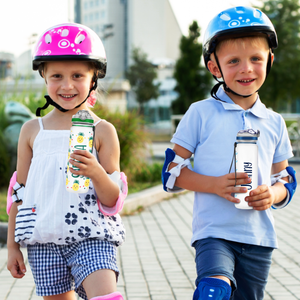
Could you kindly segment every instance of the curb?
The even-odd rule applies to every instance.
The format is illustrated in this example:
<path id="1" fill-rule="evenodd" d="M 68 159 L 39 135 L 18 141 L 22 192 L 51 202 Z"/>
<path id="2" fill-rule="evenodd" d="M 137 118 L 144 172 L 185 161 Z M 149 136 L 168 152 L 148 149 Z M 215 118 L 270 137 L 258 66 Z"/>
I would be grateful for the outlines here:
<path id="1" fill-rule="evenodd" d="M 174 197 L 174 193 L 168 193 L 164 191 L 162 185 L 158 185 L 130 195 L 125 199 L 124 205 L 122 210 L 120 214 L 122 216 L 131 214 L 138 210 L 139 210 L 152 205 L 165 199 L 170 199 L 168 198 Z M 8 223 L 0 222 L 0 242 L 6 243 L 7 237 Z M 185 191 L 181 192 L 176 194 L 184 193 Z"/>

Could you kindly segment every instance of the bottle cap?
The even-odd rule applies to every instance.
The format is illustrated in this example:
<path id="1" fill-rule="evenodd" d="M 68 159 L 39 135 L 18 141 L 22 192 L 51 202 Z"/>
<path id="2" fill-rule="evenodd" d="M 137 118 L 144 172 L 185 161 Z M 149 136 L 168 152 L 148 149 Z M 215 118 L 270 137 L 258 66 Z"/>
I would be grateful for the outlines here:
<path id="1" fill-rule="evenodd" d="M 90 115 L 89 111 L 85 110 L 79 110 L 76 114 L 72 116 L 72 122 L 79 123 L 86 123 L 93 124 L 94 122 L 94 121 L 91 115 Z"/>
<path id="2" fill-rule="evenodd" d="M 245 130 L 240 130 L 237 134 L 237 140 L 248 140 L 250 141 L 257 140 L 260 135 L 260 131 L 258 130 L 249 129 Z"/>

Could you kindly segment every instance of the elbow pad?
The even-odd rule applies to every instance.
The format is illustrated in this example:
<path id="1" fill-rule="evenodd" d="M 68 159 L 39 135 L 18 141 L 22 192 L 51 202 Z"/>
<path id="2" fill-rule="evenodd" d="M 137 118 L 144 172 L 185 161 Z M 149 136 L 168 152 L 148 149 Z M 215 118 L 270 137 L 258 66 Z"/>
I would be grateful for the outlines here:
<path id="1" fill-rule="evenodd" d="M 274 209 L 283 208 L 288 205 L 292 198 L 296 190 L 297 184 L 297 182 L 295 174 L 296 173 L 294 169 L 290 166 L 287 167 L 287 168 L 278 173 L 271 176 L 271 184 L 273 185 L 277 182 L 282 182 L 287 190 L 287 195 L 285 199 L 279 203 L 272 205 L 273 210 Z M 289 177 L 289 182 L 287 182 L 281 179 L 281 178 L 285 178 L 283 177 Z"/>
<path id="2" fill-rule="evenodd" d="M 124 203 L 125 198 L 127 197 L 128 191 L 127 177 L 126 177 L 125 173 L 116 171 L 111 174 L 108 174 L 111 180 L 117 183 L 119 187 L 120 191 L 119 196 L 116 203 L 114 207 L 108 207 L 104 205 L 97 198 L 98 207 L 101 212 L 106 216 L 111 216 L 116 214 L 122 210 Z"/>
<path id="3" fill-rule="evenodd" d="M 17 181 L 17 172 L 15 171 L 12 176 L 10 180 L 10 181 L 7 194 L 7 214 L 9 215 L 10 210 L 13 203 L 14 202 L 19 202 L 23 200 L 23 199 L 25 188 L 24 184 L 19 184 Z M 13 190 L 13 194 L 12 192 Z"/>
<path id="4" fill-rule="evenodd" d="M 167 192 L 178 192 L 184 189 L 174 186 L 175 184 L 176 179 L 180 174 L 182 169 L 191 165 L 190 162 L 190 158 L 186 159 L 183 158 L 177 155 L 176 154 L 172 149 L 168 148 L 165 152 L 165 161 L 163 167 L 161 176 L 163 185 L 163 189 Z M 177 164 L 177 166 L 176 166 L 170 170 L 168 170 L 171 162 L 173 162 Z"/>

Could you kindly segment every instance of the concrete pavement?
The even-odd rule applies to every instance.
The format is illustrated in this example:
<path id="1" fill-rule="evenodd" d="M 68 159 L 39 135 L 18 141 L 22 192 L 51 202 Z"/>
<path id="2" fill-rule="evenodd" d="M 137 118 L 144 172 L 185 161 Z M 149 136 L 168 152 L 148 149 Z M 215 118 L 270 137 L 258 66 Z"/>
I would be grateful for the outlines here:
<path id="1" fill-rule="evenodd" d="M 193 193 L 189 192 L 157 203 L 145 208 L 141 213 L 122 217 L 127 233 L 126 243 L 118 250 L 118 262 L 120 269 L 120 276 L 117 289 L 123 294 L 125 300 L 191 300 L 194 289 L 194 281 L 196 276 L 194 260 L 194 250 L 190 246 L 193 197 Z M 272 211 L 275 219 L 280 249 L 274 251 L 271 269 L 264 300 L 293 300 L 300 299 L 300 242 L 299 238 L 300 218 L 300 188 L 298 190 L 292 201 L 285 209 Z M 27 266 L 27 274 L 22 280 L 16 280 L 12 278 L 6 268 L 7 249 L 4 244 L 0 249 L 0 300 L 34 300 L 43 298 L 35 296 L 35 288 L 29 266 Z M 298 181 L 300 178 L 300 165 L 293 165 L 297 172 Z"/>

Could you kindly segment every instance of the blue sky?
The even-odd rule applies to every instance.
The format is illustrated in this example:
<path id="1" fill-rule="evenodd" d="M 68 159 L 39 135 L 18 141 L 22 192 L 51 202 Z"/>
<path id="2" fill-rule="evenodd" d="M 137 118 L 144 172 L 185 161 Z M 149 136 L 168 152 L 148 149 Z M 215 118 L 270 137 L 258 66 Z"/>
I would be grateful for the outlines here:
<path id="1" fill-rule="evenodd" d="M 41 34 L 44 30 L 53 25 L 69 21 L 69 13 L 70 0 L 0 0 L 0 51 L 13 53 L 16 57 L 28 49 L 30 37 L 33 33 Z M 258 0 L 169 0 L 172 6 L 182 31 L 185 35 L 188 31 L 188 27 L 195 19 L 201 27 L 203 33 L 210 19 L 222 10 L 232 6 L 257 4 Z"/>

